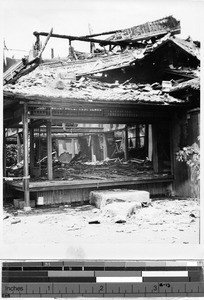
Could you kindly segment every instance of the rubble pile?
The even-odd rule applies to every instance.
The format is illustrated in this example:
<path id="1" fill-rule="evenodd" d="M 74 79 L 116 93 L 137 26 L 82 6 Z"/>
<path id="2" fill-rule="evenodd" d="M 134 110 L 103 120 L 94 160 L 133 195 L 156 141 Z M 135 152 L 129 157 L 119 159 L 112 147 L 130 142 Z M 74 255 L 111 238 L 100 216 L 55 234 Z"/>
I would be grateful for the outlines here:
<path id="1" fill-rule="evenodd" d="M 186 67 L 182 66 L 176 67 L 172 65 L 169 65 L 169 68 L 165 70 L 168 72 L 169 70 L 171 73 L 178 74 L 186 76 L 189 76 L 189 78 L 195 78 L 199 79 L 200 75 L 200 67 L 194 68 L 190 67 Z"/>
<path id="2" fill-rule="evenodd" d="M 6 168 L 7 175 L 13 177 L 22 177 L 23 175 L 23 161 L 20 162 L 16 163 L 18 164 L 14 164 Z"/>
<path id="3" fill-rule="evenodd" d="M 3 213 L 3 226 L 5 243 L 32 243 L 34 239 L 38 243 L 58 244 L 66 243 L 67 240 L 81 244 L 82 243 L 100 243 L 119 244 L 123 245 L 124 243 L 129 244 L 159 244 L 190 244 L 194 245 L 199 243 L 200 206 L 198 200 L 185 198 L 183 199 L 171 199 L 165 198 L 161 200 L 154 200 L 146 207 L 138 207 L 133 214 L 125 218 L 125 223 L 119 213 L 117 220 L 111 205 L 107 206 L 107 210 L 102 214 L 100 210 L 91 205 L 76 206 L 66 205 L 47 208 L 38 208 L 26 213 L 22 210 L 14 208 L 12 205 L 5 205 Z"/>
<path id="4" fill-rule="evenodd" d="M 79 99 L 93 102 L 99 100 L 110 101 L 108 100 L 117 101 L 133 101 L 139 103 L 148 103 L 150 102 L 167 104 L 176 103 L 183 103 L 183 100 L 177 99 L 171 96 L 162 90 L 162 85 L 158 83 L 148 84 L 139 84 L 128 82 L 128 81 L 120 84 L 117 80 L 115 83 L 108 83 L 99 81 L 99 80 L 82 77 L 78 80 L 69 80 L 65 78 L 59 78 L 59 76 L 63 77 L 62 72 L 57 78 L 51 73 L 48 74 L 36 72 L 34 77 L 34 72 L 27 77 L 22 78 L 14 85 L 8 84 L 5 88 L 5 92 L 20 93 L 26 96 L 32 95 L 32 97 L 37 94 L 47 98 L 51 96 L 54 97 L 60 97 L 68 99 Z"/>
<path id="5" fill-rule="evenodd" d="M 134 159 L 127 161 L 123 159 L 115 158 L 117 159 L 109 159 L 102 161 L 92 162 L 88 162 L 76 161 L 72 163 L 67 164 L 58 162 L 60 161 L 55 162 L 54 167 L 54 177 L 59 178 L 65 180 L 72 180 L 77 179 L 81 180 L 85 179 L 99 179 L 104 180 L 102 179 L 112 178 L 120 176 L 131 176 L 148 175 L 153 174 L 152 163 L 147 160 L 140 160 Z"/>

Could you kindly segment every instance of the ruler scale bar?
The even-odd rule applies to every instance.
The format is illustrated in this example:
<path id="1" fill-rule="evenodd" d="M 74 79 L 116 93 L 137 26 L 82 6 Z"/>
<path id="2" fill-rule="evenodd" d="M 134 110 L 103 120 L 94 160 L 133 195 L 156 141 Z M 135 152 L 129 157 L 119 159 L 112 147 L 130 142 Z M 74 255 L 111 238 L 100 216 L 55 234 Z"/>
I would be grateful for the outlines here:
<path id="1" fill-rule="evenodd" d="M 172 261 L 168 262 L 160 261 L 148 261 L 144 262 L 138 261 L 80 261 L 42 261 L 4 262 L 2 265 L 2 297 L 19 297 L 23 298 L 30 297 L 91 297 L 168 297 L 185 297 L 189 296 L 194 297 L 200 297 L 204 296 L 203 261 L 194 262 L 178 262 Z"/>
<path id="2" fill-rule="evenodd" d="M 201 292 L 204 293 L 204 284 L 198 283 L 187 283 L 181 282 L 177 283 L 171 282 L 167 284 L 163 283 L 161 285 L 157 282 L 152 283 L 147 283 L 145 286 L 141 283 L 134 283 L 130 284 L 126 283 L 120 283 L 116 284 L 114 283 L 98 284 L 100 283 L 92 284 L 83 284 L 85 283 L 79 284 L 75 283 L 69 284 L 70 283 L 64 284 L 60 283 L 60 284 L 55 283 L 49 284 L 45 284 L 41 283 L 39 284 L 33 283 L 21 284 L 17 283 L 9 284 L 2 284 L 3 289 L 3 293 L 17 294 L 25 294 L 26 292 L 36 294 L 34 293 L 39 293 L 39 287 L 42 294 L 63 293 L 67 293 L 71 294 L 80 293 L 84 293 L 84 290 L 92 290 L 92 286 L 93 288 L 94 294 L 99 292 L 104 293 L 108 292 L 109 293 L 119 293 L 119 289 L 122 293 L 126 292 L 127 294 L 131 293 L 132 288 L 134 294 L 144 293 L 146 288 L 146 293 L 154 293 L 152 292 L 158 293 L 158 291 L 171 293 L 171 288 L 173 288 L 172 294 L 180 291 L 184 293 L 184 292 L 191 293 L 189 292 L 197 293 Z"/>

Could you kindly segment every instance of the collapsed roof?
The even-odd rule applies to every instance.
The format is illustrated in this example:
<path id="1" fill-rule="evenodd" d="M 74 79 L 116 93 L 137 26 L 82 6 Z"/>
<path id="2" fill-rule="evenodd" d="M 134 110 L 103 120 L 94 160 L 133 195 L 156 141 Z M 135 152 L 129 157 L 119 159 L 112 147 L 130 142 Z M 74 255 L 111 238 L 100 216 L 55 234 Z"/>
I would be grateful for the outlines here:
<path id="1" fill-rule="evenodd" d="M 110 36 L 107 40 L 116 41 L 125 41 L 132 42 L 141 40 L 145 40 L 154 37 L 160 37 L 168 33 L 177 34 L 181 33 L 180 32 L 180 21 L 176 20 L 173 16 L 169 16 L 169 17 L 164 18 L 151 22 L 147 22 L 144 24 L 125 29 L 115 33 L 115 34 Z"/>
<path id="2" fill-rule="evenodd" d="M 166 105 L 168 104 L 185 103 L 185 101 L 181 99 L 177 99 L 169 95 L 172 91 L 183 87 L 183 85 L 176 84 L 169 89 L 167 93 L 160 83 L 148 84 L 137 84 L 128 82 L 123 84 L 117 82 L 113 84 L 90 79 L 83 77 L 78 80 L 70 80 L 70 78 L 66 76 L 66 72 L 56 72 L 45 68 L 41 70 L 38 68 L 28 75 L 19 79 L 19 81 L 14 85 L 9 84 L 4 87 L 4 96 L 12 98 L 39 99 L 46 99 L 50 98 L 55 99 L 66 99 L 67 101 L 76 99 L 76 100 L 92 102 L 102 101 L 107 102 L 133 102 L 139 104 L 145 104 L 149 103 L 156 104 L 162 104 Z M 191 85 L 193 80 L 190 80 L 185 82 L 185 86 Z M 196 79 L 197 86 L 199 86 L 199 79 Z"/>
<path id="3" fill-rule="evenodd" d="M 73 73 L 76 76 L 82 76 L 106 72 L 111 70 L 125 68 L 130 66 L 136 62 L 142 60 L 149 55 L 167 43 L 172 44 L 181 49 L 186 53 L 199 61 L 200 59 L 200 48 L 192 41 L 183 40 L 175 37 L 172 37 L 168 34 L 163 37 L 155 42 L 151 44 L 147 44 L 144 48 L 140 48 L 130 49 L 120 53 L 110 53 L 99 56 L 94 58 L 82 60 L 69 61 L 67 60 L 53 59 L 47 62 L 41 64 L 41 69 L 49 67 L 51 73 L 59 71 L 59 72 L 63 71 L 67 73 L 66 77 L 73 77 Z M 4 78 L 7 78 L 9 70 L 4 74 Z M 11 81 L 7 81 L 6 83 L 13 82 L 12 78 Z M 24 71 L 26 75 L 26 72 L 23 68 L 22 75 Z"/>
<path id="4" fill-rule="evenodd" d="M 172 37 L 168 34 L 162 38 L 151 44 L 147 44 L 144 48 L 140 48 L 130 49 L 120 53 L 110 53 L 93 58 L 84 60 L 67 61 L 57 60 L 53 60 L 49 62 L 42 64 L 42 66 L 48 66 L 51 68 L 56 68 L 63 67 L 66 72 L 74 74 L 77 76 L 82 76 L 94 74 L 111 70 L 124 68 L 130 66 L 137 61 L 143 60 L 147 56 L 151 53 L 155 52 L 160 47 L 167 43 L 173 44 L 191 56 L 195 57 L 198 60 L 200 60 L 200 48 L 195 45 L 192 41 L 187 41 Z"/>
<path id="5" fill-rule="evenodd" d="M 28 74 L 26 64 L 21 72 L 21 69 L 16 77 L 11 74 L 6 73 L 4 78 L 11 78 L 5 82 L 4 93 L 5 97 L 17 98 L 18 97 L 23 98 L 36 96 L 38 98 L 47 99 L 45 98 L 79 99 L 83 101 L 96 101 L 100 100 L 107 101 L 128 101 L 140 104 L 141 103 L 169 104 L 178 103 L 184 103 L 184 100 L 174 98 L 168 94 L 186 87 L 195 88 L 200 86 L 198 69 L 187 71 L 189 70 L 185 70 L 181 73 L 191 74 L 191 78 L 197 78 L 193 82 L 188 80 L 184 83 L 171 85 L 167 94 L 162 88 L 161 84 L 156 83 L 156 89 L 154 84 L 134 84 L 129 82 L 112 84 L 104 83 L 82 77 L 84 76 L 107 72 L 111 70 L 128 68 L 137 62 L 140 62 L 153 54 L 166 44 L 173 45 L 184 53 L 196 60 L 198 66 L 200 59 L 199 46 L 190 39 L 184 40 L 178 38 L 171 35 L 180 32 L 180 22 L 171 16 L 156 21 L 133 27 L 128 30 L 121 31 L 120 36 L 117 34 L 110 36 L 111 40 L 125 41 L 142 41 L 140 45 L 127 47 L 124 51 L 123 48 L 120 53 L 106 52 L 91 58 L 71 61 L 67 58 L 66 60 L 54 59 L 44 62 L 31 65 L 32 73 Z M 169 71 L 179 72 L 181 71 L 169 65 Z M 54 36 L 52 29 L 47 38 Z M 146 42 L 147 35 L 150 40 Z M 91 40 L 87 36 L 86 41 Z M 14 85 L 8 83 L 16 83 Z"/>

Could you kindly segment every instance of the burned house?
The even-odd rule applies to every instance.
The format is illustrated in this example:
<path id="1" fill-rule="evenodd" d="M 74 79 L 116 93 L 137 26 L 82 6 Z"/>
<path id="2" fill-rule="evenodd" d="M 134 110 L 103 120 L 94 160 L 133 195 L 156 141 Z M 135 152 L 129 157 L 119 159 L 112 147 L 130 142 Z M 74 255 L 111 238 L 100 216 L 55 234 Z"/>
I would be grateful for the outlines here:
<path id="1" fill-rule="evenodd" d="M 6 166 L 6 151 L 4 151 L 4 167 L 5 189 L 24 195 L 26 206 L 30 207 L 30 199 L 34 199 L 39 204 L 55 204 L 88 200 L 90 191 L 98 189 L 127 188 L 149 191 L 151 195 L 173 194 L 180 196 L 193 196 L 190 172 L 187 166 L 176 160 L 176 152 L 183 147 L 195 143 L 199 134 L 200 90 L 199 76 L 200 72 L 199 42 L 192 41 L 190 36 L 186 41 L 175 36 L 180 32 L 180 23 L 172 16 L 124 30 L 81 37 L 39 32 L 34 32 L 36 42 L 33 53 L 33 59 L 21 62 L 7 70 L 4 75 L 4 149 L 11 139 L 9 132 L 13 131 L 13 138 L 17 144 L 19 161 L 23 161 L 19 168 Z M 49 38 L 63 38 L 69 40 L 69 56 L 63 60 L 55 58 L 43 60 L 41 56 L 44 48 L 40 48 L 40 36 L 47 36 L 46 44 Z M 74 39 L 90 43 L 92 51 L 88 54 L 78 53 L 72 45 Z M 101 48 L 95 47 L 97 42 Z M 104 35 L 110 36 L 104 39 Z"/>

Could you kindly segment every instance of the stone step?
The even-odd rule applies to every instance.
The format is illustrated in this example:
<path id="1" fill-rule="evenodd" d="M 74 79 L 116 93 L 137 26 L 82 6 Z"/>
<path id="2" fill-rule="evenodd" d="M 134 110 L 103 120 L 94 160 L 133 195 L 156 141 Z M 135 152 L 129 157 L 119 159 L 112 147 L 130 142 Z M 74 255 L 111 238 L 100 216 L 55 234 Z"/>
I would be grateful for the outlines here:
<path id="1" fill-rule="evenodd" d="M 94 191 L 90 192 L 89 196 L 89 200 L 90 204 L 94 205 L 101 210 L 104 206 L 114 202 L 138 204 L 147 203 L 149 204 L 151 201 L 150 197 L 150 193 L 146 191 L 134 190 L 117 189 L 113 190 L 106 190 Z"/>

